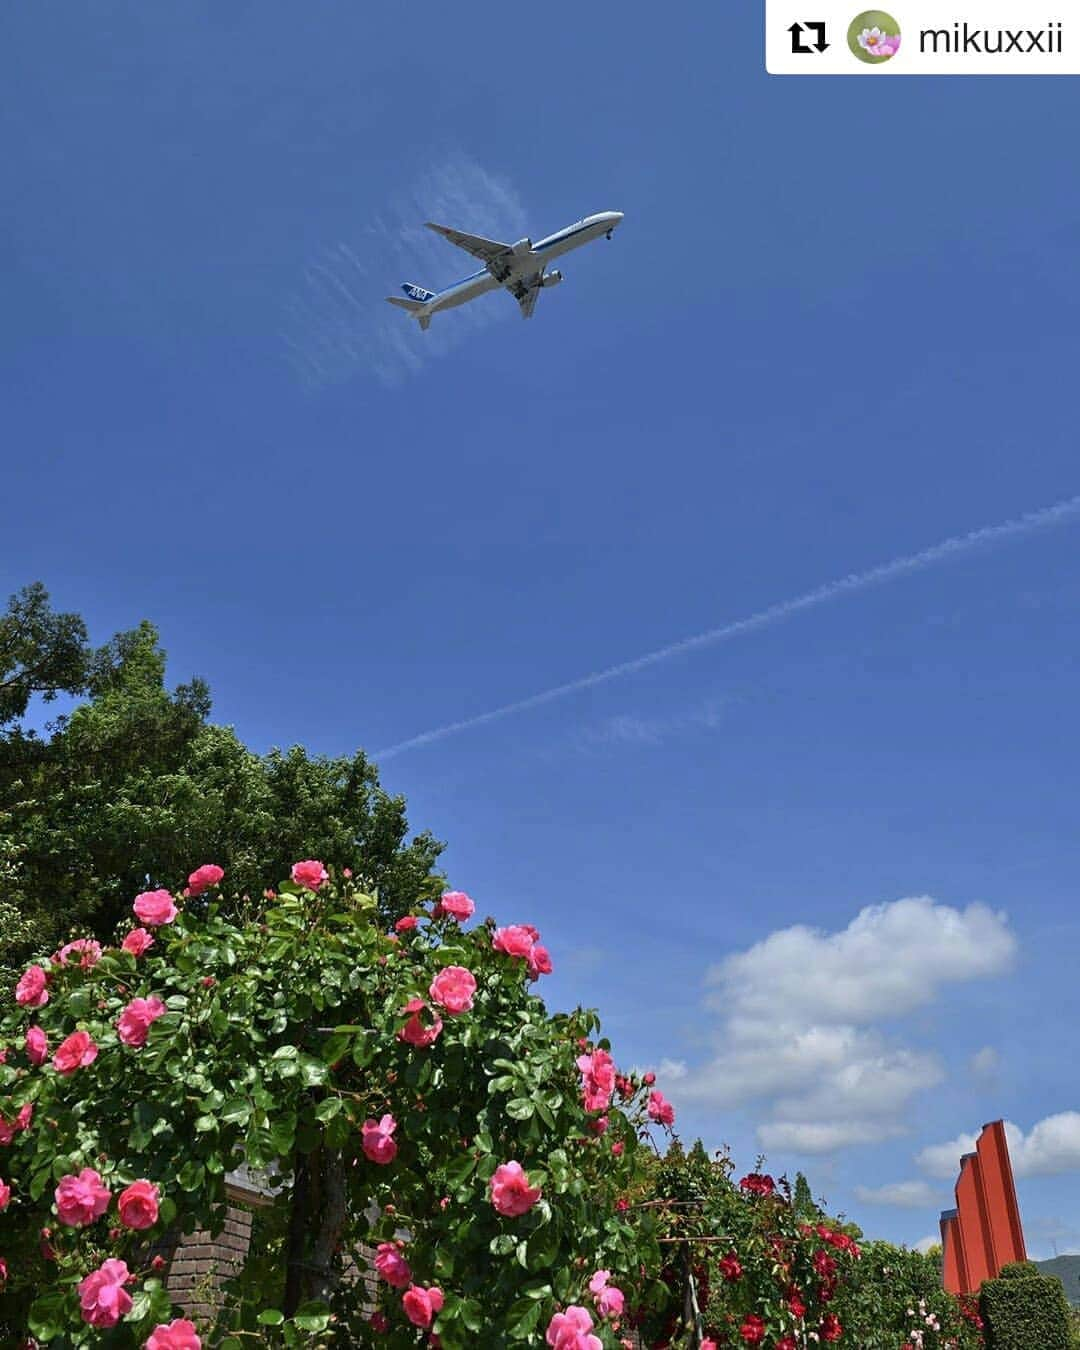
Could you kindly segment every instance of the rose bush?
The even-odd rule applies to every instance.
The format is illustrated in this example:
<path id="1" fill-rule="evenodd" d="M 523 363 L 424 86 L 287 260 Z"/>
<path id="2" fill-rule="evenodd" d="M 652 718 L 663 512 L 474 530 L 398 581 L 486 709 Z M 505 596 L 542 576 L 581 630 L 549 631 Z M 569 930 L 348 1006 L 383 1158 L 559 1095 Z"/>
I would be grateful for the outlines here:
<path id="1" fill-rule="evenodd" d="M 279 1221 L 255 1277 L 238 1280 L 211 1343 L 228 1350 L 254 1344 L 418 1345 L 437 1335 L 442 1346 L 502 1345 L 619 1346 L 628 1315 L 665 1296 L 651 1213 L 628 1207 L 651 1129 L 671 1127 L 672 1108 L 641 1079 L 619 1074 L 591 1011 L 551 1016 L 533 988 L 552 963 L 532 925 L 467 924 L 474 911 L 468 896 L 452 891 L 385 933 L 376 898 L 310 858 L 262 902 L 236 901 L 226 913 L 219 902 L 220 868 L 204 863 L 175 892 L 159 887 L 133 898 L 133 917 L 101 952 L 69 943 L 65 962 L 33 964 L 8 994 L 0 1023 L 1 1256 L 6 1273 L 0 1334 L 67 1346 L 110 1345 L 195 1350 L 200 1332 L 173 1306 L 149 1252 L 172 1225 L 220 1231 L 225 1219 L 225 1175 L 241 1163 L 270 1177 Z M 378 1305 L 374 1317 L 364 1312 L 365 1284 L 349 1275 L 349 1260 L 363 1245 L 372 1255 Z"/>
<path id="2" fill-rule="evenodd" d="M 858 1273 L 860 1246 L 845 1226 L 816 1215 L 813 1222 L 798 1212 L 784 1178 L 778 1182 L 759 1170 L 735 1180 L 731 1160 L 724 1152 L 711 1159 L 698 1143 L 687 1156 L 676 1143 L 660 1165 L 642 1203 L 659 1214 L 659 1241 L 669 1254 L 664 1275 L 676 1298 L 660 1315 L 644 1319 L 643 1332 L 652 1346 L 762 1347 L 766 1350 L 801 1350 L 809 1343 L 860 1346 L 838 1311 L 838 1294 Z"/>

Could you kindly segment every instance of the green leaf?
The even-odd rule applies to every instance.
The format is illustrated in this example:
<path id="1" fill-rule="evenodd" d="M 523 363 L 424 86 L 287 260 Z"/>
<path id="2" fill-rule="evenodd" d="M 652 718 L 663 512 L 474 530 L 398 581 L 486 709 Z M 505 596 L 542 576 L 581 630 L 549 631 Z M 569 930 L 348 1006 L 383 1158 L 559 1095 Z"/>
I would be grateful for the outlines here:
<path id="1" fill-rule="evenodd" d="M 246 1124 L 250 1117 L 252 1108 L 250 1102 L 243 1098 L 236 1097 L 227 1101 L 222 1108 L 220 1114 L 222 1120 L 228 1123 Z"/>
<path id="2" fill-rule="evenodd" d="M 329 1323 L 330 1311 L 324 1304 L 316 1301 L 310 1301 L 300 1306 L 292 1320 L 299 1329 L 315 1333 L 323 1331 Z"/>
<path id="3" fill-rule="evenodd" d="M 516 1120 L 526 1120 L 532 1117 L 534 1113 L 534 1104 L 530 1099 L 522 1098 L 508 1100 L 505 1108 L 507 1115 Z"/>
<path id="4" fill-rule="evenodd" d="M 322 1049 L 322 1059 L 329 1064 L 334 1064 L 344 1056 L 348 1049 L 352 1039 L 351 1035 L 342 1033 L 330 1035 Z"/>
<path id="5" fill-rule="evenodd" d="M 282 1312 L 276 1309 L 266 1309 L 258 1314 L 256 1320 L 258 1324 L 268 1326 L 279 1326 L 285 1320 Z"/>
<path id="6" fill-rule="evenodd" d="M 560 1242 L 558 1229 L 555 1224 L 549 1223 L 536 1229 L 530 1236 L 527 1243 L 527 1266 L 530 1271 L 545 1270 L 553 1264 L 559 1254 Z"/>
<path id="7" fill-rule="evenodd" d="M 58 1338 L 63 1334 L 65 1318 L 65 1292 L 58 1290 L 52 1290 L 38 1297 L 30 1308 L 28 1322 L 30 1331 L 40 1341 L 46 1344 Z"/>
<path id="8" fill-rule="evenodd" d="M 205 1169 L 202 1163 L 190 1159 L 181 1168 L 176 1176 L 176 1180 L 181 1189 L 187 1192 L 195 1191 L 203 1185 L 205 1178 Z"/>
<path id="9" fill-rule="evenodd" d="M 305 1055 L 300 1059 L 300 1075 L 302 1083 L 308 1087 L 324 1085 L 329 1077 L 329 1066 L 321 1060 L 311 1056 Z"/>
<path id="10" fill-rule="evenodd" d="M 319 1103 L 315 1110 L 316 1119 L 324 1123 L 329 1121 L 343 1109 L 343 1100 L 339 1097 L 329 1097 Z"/>
<path id="11" fill-rule="evenodd" d="M 536 1328 L 540 1319 L 542 1308 L 541 1303 L 530 1298 L 524 1298 L 516 1301 L 511 1307 L 508 1314 L 509 1329 L 511 1336 L 523 1339 L 531 1334 Z"/>

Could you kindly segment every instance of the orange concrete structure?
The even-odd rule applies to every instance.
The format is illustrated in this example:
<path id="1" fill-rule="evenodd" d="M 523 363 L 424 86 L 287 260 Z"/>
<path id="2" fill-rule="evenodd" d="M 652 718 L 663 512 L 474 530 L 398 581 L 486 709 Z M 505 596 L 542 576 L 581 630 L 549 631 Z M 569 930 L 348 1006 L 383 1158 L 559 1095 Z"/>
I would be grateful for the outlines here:
<path id="1" fill-rule="evenodd" d="M 974 1152 L 962 1155 L 959 1176 L 955 1189 L 956 1209 L 941 1213 L 940 1223 L 943 1251 L 943 1281 L 945 1289 L 955 1294 L 977 1292 L 983 1280 L 997 1277 L 1004 1264 L 1027 1259 L 1003 1121 L 996 1121 L 983 1126 Z"/>

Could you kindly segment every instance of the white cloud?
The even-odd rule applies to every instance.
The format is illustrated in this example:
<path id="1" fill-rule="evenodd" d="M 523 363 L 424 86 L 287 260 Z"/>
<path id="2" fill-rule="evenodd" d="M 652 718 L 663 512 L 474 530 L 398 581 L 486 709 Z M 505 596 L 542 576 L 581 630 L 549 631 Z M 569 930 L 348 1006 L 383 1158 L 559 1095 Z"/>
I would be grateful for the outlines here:
<path id="1" fill-rule="evenodd" d="M 969 1067 L 973 1076 L 983 1079 L 993 1078 L 997 1073 L 1000 1067 L 1000 1055 L 994 1046 L 984 1046 L 972 1056 Z"/>
<path id="2" fill-rule="evenodd" d="M 940 1234 L 932 1234 L 918 1240 L 914 1245 L 914 1250 L 926 1254 L 932 1247 L 941 1245 L 941 1238 Z"/>
<path id="3" fill-rule="evenodd" d="M 465 337 L 492 322 L 516 317 L 517 307 L 503 295 L 438 316 L 426 334 L 406 314 L 387 305 L 384 296 L 400 293 L 400 284 L 414 281 L 437 289 L 470 270 L 470 259 L 424 228 L 425 220 L 435 220 L 497 239 L 515 240 L 525 233 L 527 215 L 513 185 L 491 174 L 468 155 L 453 153 L 440 163 L 423 166 L 408 189 L 378 215 L 360 223 L 351 239 L 327 245 L 306 260 L 296 291 L 285 300 L 280 333 L 287 359 L 305 386 L 312 389 L 363 374 L 394 386 L 452 348 Z"/>
<path id="4" fill-rule="evenodd" d="M 953 1140 L 924 1148 L 916 1157 L 916 1164 L 926 1175 L 955 1182 L 958 1175 L 962 1155 L 974 1151 L 976 1146 L 976 1136 L 972 1134 L 961 1134 Z"/>
<path id="5" fill-rule="evenodd" d="M 1036 1123 L 1027 1134 L 1012 1122 L 1006 1121 L 1005 1130 L 1014 1174 L 1019 1177 L 1050 1176 L 1080 1170 L 1080 1111 L 1066 1111 L 1045 1118 Z M 976 1135 L 962 1134 L 954 1140 L 924 1148 L 916 1158 L 917 1165 L 926 1175 L 956 1180 L 962 1154 L 975 1150 Z"/>
<path id="6" fill-rule="evenodd" d="M 685 1062 L 664 1058 L 660 1062 L 656 1071 L 659 1079 L 663 1082 L 671 1082 L 683 1080 L 687 1077 L 689 1070 Z"/>
<path id="7" fill-rule="evenodd" d="M 829 934 L 800 925 L 776 932 L 757 945 L 711 968 L 707 979 L 719 989 L 710 1002 L 726 1011 L 734 1003 L 737 1016 L 774 1018 L 778 1005 L 792 1018 L 833 1023 L 863 1024 L 913 1011 L 931 1001 L 943 985 L 998 973 L 1008 965 L 1015 951 L 1015 940 L 1003 916 L 977 903 L 961 911 L 921 896 L 864 908 L 843 931 Z"/>
<path id="8" fill-rule="evenodd" d="M 649 717 L 633 714 L 617 714 L 585 727 L 573 735 L 573 744 L 578 750 L 591 751 L 614 748 L 659 746 L 676 736 L 683 736 L 701 731 L 717 731 L 723 726 L 729 699 L 712 698 L 695 707 L 673 716 Z"/>
<path id="9" fill-rule="evenodd" d="M 769 1121 L 759 1126 L 757 1132 L 758 1139 L 763 1149 L 771 1151 L 786 1151 L 809 1154 L 827 1153 L 850 1146 L 879 1142 L 902 1133 L 902 1127 L 884 1120 L 871 1121 L 863 1120 L 846 1122 L 813 1122 Z"/>
<path id="10" fill-rule="evenodd" d="M 923 1180 L 909 1180 L 884 1185 L 876 1188 L 857 1186 L 855 1192 L 857 1199 L 866 1204 L 905 1208 L 932 1209 L 939 1206 L 944 1193 Z"/>
<path id="11" fill-rule="evenodd" d="M 680 1098 L 727 1109 L 762 1102 L 764 1117 L 757 1133 L 763 1148 L 817 1153 L 901 1134 L 910 1099 L 942 1081 L 943 1071 L 936 1054 L 896 1043 L 878 1025 L 927 1006 L 946 985 L 1001 973 L 1012 960 L 1016 943 L 1004 916 L 976 903 L 960 910 L 920 896 L 864 908 L 846 928 L 829 934 L 800 924 L 783 930 L 709 968 L 707 1006 L 721 1015 L 714 1058 L 689 1074 L 680 1087 Z"/>

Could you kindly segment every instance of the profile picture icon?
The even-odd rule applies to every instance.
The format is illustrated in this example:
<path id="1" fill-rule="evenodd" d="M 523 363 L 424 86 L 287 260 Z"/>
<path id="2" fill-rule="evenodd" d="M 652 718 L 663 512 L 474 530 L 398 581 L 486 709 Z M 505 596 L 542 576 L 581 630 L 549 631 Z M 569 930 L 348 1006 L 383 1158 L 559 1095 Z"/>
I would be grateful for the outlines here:
<path id="1" fill-rule="evenodd" d="M 894 56 L 899 49 L 901 42 L 900 28 L 896 20 L 884 10 L 869 10 L 861 13 L 851 22 L 848 31 L 848 45 L 853 54 L 861 61 L 874 65 L 881 64 Z"/>

